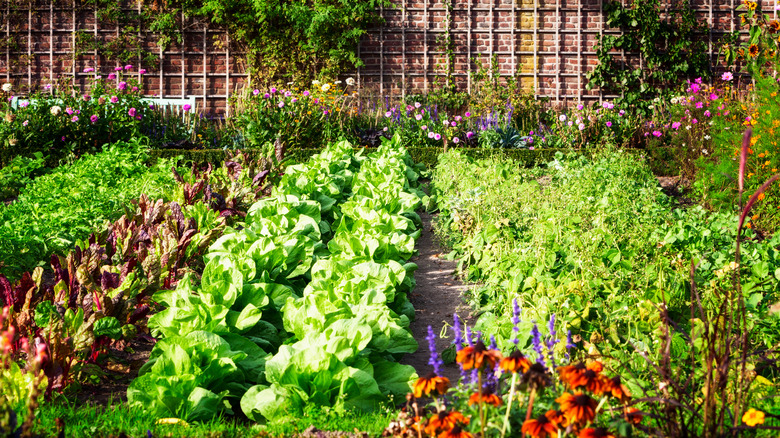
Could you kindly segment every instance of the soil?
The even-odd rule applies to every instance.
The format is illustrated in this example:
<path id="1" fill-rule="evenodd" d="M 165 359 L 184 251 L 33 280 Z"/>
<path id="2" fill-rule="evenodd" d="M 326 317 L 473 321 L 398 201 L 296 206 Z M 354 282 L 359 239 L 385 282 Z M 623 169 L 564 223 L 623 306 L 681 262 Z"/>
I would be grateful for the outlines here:
<path id="1" fill-rule="evenodd" d="M 153 344 L 150 338 L 138 337 L 129 345 L 118 345 L 111 349 L 111 357 L 107 366 L 101 368 L 105 374 L 101 379 L 100 383 L 95 385 L 84 383 L 76 394 L 76 398 L 80 403 L 107 406 L 112 402 L 125 402 L 127 398 L 127 387 L 138 374 L 139 369 L 148 361 Z"/>
<path id="2" fill-rule="evenodd" d="M 415 273 L 416 286 L 411 295 L 410 299 L 416 310 L 416 318 L 410 325 L 413 334 L 420 346 L 416 352 L 405 356 L 400 362 L 413 366 L 421 377 L 433 371 L 432 366 L 428 364 L 430 355 L 426 338 L 429 325 L 437 336 L 436 348 L 440 355 L 444 349 L 452 345 L 453 339 L 452 322 L 454 313 L 457 313 L 463 322 L 470 324 L 473 317 L 469 308 L 463 301 L 462 294 L 469 288 L 454 277 L 457 262 L 444 259 L 443 249 L 433 233 L 432 224 L 433 216 L 421 211 L 422 233 L 417 242 L 418 255 L 410 260 L 418 265 L 418 269 Z M 453 382 L 457 381 L 460 374 L 459 369 L 455 363 L 445 365 L 442 374 Z M 445 324 L 447 328 L 444 338 L 439 337 Z"/>
<path id="3" fill-rule="evenodd" d="M 694 205 L 694 201 L 687 196 L 691 188 L 691 182 L 679 176 L 657 176 L 658 183 L 661 187 L 663 192 L 672 199 L 677 207 L 686 207 Z"/>

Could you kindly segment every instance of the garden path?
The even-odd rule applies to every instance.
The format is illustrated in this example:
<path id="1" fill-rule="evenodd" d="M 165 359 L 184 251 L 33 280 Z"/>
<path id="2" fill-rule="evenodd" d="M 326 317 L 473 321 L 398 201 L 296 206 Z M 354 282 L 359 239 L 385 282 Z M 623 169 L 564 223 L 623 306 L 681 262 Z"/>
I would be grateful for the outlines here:
<path id="1" fill-rule="evenodd" d="M 453 340 L 452 321 L 453 315 L 456 311 L 462 320 L 470 324 L 472 317 L 470 309 L 463 301 L 462 295 L 469 287 L 453 276 L 458 261 L 450 261 L 443 258 L 442 248 L 433 232 L 432 225 L 433 215 L 421 211 L 422 233 L 417 242 L 418 255 L 410 260 L 418 265 L 418 269 L 415 273 L 416 286 L 412 292 L 410 299 L 416 310 L 416 318 L 410 325 L 413 334 L 419 345 L 418 351 L 403 358 L 400 362 L 413 366 L 421 377 L 433 370 L 428 363 L 430 355 L 426 338 L 428 325 L 432 327 L 437 337 L 437 351 L 441 354 L 443 350 L 451 345 Z M 444 366 L 443 373 L 453 383 L 459 379 L 459 369 L 455 363 Z M 445 324 L 447 328 L 444 339 L 439 337 Z"/>

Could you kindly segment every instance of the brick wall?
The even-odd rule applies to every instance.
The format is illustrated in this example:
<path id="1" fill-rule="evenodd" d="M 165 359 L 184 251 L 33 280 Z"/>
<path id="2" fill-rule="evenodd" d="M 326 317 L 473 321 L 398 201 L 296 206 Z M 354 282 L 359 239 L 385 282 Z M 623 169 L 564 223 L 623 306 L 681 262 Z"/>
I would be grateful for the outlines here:
<path id="1" fill-rule="evenodd" d="M 601 0 L 452 0 L 452 37 L 455 55 L 454 81 L 466 91 L 472 88 L 478 60 L 487 67 L 496 56 L 501 78 L 517 76 L 522 85 L 540 97 L 548 97 L 555 101 L 599 100 L 614 98 L 597 90 L 586 90 L 586 74 L 597 62 L 593 48 L 599 35 L 617 32 L 604 26 Z M 89 78 L 82 69 L 93 66 L 107 75 L 117 64 L 91 52 L 74 53 L 76 34 L 107 42 L 117 38 L 124 28 L 97 21 L 93 11 L 59 0 L 31 0 L 29 8 L 19 9 L 0 2 L 0 37 L 8 42 L 0 53 L 0 80 L 14 82 L 19 89 L 34 89 L 59 77 L 83 87 Z M 445 36 L 446 4 L 439 0 L 395 0 L 395 7 L 381 9 L 387 25 L 369 31 L 360 44 L 360 55 L 366 65 L 355 72 L 363 88 L 384 95 L 401 95 L 432 90 L 444 77 L 446 57 L 439 42 Z M 241 89 L 248 80 L 245 59 L 222 31 L 182 17 L 182 44 L 173 44 L 163 52 L 155 45 L 156 39 L 142 30 L 135 35 L 124 32 L 123 37 L 138 38 L 160 66 L 144 76 L 136 75 L 147 95 L 165 97 L 197 96 L 200 106 L 208 112 L 228 113 L 227 98 Z M 735 30 L 738 24 L 737 0 L 690 0 L 699 19 L 710 25 L 712 31 L 704 37 L 714 43 L 723 33 Z M 764 10 L 773 11 L 775 0 L 762 0 Z M 637 65 L 642 61 L 631 54 L 625 54 L 627 62 Z M 715 44 L 711 44 L 711 59 L 717 59 Z"/>

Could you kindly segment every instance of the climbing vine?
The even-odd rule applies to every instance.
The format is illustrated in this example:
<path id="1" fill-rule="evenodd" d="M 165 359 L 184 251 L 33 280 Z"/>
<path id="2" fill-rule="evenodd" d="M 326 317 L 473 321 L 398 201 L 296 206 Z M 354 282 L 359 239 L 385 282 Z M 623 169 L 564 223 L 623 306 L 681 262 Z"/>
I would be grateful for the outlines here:
<path id="1" fill-rule="evenodd" d="M 91 52 L 96 52 L 105 59 L 122 64 L 139 62 L 147 69 L 158 69 L 157 48 L 165 49 L 170 46 L 183 44 L 183 30 L 195 23 L 207 23 L 212 29 L 226 31 L 231 45 L 245 52 L 253 78 L 263 81 L 293 80 L 306 81 L 316 78 L 332 78 L 345 71 L 363 65 L 356 50 L 360 39 L 368 29 L 383 22 L 377 8 L 391 5 L 391 0 L 367 0 L 358 2 L 350 0 L 139 0 L 141 5 L 112 0 L 49 0 L 58 5 L 65 4 L 81 13 L 94 14 L 101 25 L 117 25 L 118 33 L 110 37 L 98 36 L 86 31 L 75 31 L 74 57 Z M 28 7 L 29 0 L 10 0 L 10 14 Z M 14 40 L 0 41 L 3 46 L 13 45 Z M 20 19 L 11 22 L 24 22 Z"/>
<path id="2" fill-rule="evenodd" d="M 595 48 L 599 64 L 587 74 L 589 89 L 596 87 L 621 94 L 623 103 L 640 107 L 646 106 L 656 97 L 663 94 L 685 78 L 709 77 L 709 61 L 706 44 L 701 37 L 707 30 L 706 26 L 697 21 L 693 10 L 686 1 L 673 0 L 668 11 L 663 10 L 661 0 L 633 0 L 627 7 L 616 1 L 605 2 L 604 9 L 607 26 L 622 30 L 621 35 L 603 35 Z M 634 65 L 627 61 L 632 55 L 638 55 L 642 61 L 642 66 Z"/>

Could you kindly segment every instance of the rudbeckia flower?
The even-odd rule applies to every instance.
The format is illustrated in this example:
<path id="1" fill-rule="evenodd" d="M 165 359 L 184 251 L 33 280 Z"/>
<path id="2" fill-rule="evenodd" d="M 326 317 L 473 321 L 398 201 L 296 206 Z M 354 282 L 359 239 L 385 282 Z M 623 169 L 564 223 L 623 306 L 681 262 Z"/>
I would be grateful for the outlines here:
<path id="1" fill-rule="evenodd" d="M 437 432 L 448 431 L 452 429 L 457 425 L 468 425 L 470 421 L 469 418 L 464 417 L 460 412 L 454 411 L 442 411 L 429 419 L 428 424 L 425 429 L 425 432 L 429 435 L 434 436 Z"/>
<path id="2" fill-rule="evenodd" d="M 526 372 L 531 367 L 531 363 L 519 350 L 515 350 L 509 356 L 504 358 L 500 360 L 499 367 L 504 371 L 510 373 Z"/>
<path id="3" fill-rule="evenodd" d="M 449 379 L 432 373 L 424 377 L 419 378 L 415 383 L 413 387 L 413 393 L 416 398 L 419 398 L 424 396 L 428 396 L 435 390 L 439 395 L 443 395 L 447 390 L 449 386 Z"/>
<path id="4" fill-rule="evenodd" d="M 499 397 L 488 388 L 483 388 L 481 392 L 478 392 L 471 395 L 469 399 L 469 406 L 478 403 L 483 402 L 487 404 L 491 404 L 497 407 L 502 405 L 503 403 L 502 399 Z"/>
<path id="5" fill-rule="evenodd" d="M 581 392 L 576 392 L 573 394 L 565 393 L 555 400 L 560 404 L 560 409 L 569 422 L 573 423 L 584 424 L 592 421 L 595 417 L 595 409 L 597 405 L 596 401 L 588 395 Z"/>
<path id="6" fill-rule="evenodd" d="M 528 435 L 532 438 L 542 438 L 546 435 L 551 438 L 557 435 L 557 426 L 550 418 L 552 412 L 553 417 L 556 411 L 551 410 L 546 413 L 547 414 L 541 415 L 534 419 L 530 419 L 524 422 L 521 429 L 521 432 Z"/>
<path id="7" fill-rule="evenodd" d="M 630 407 L 626 407 L 624 414 L 625 420 L 630 423 L 636 424 L 640 423 L 642 419 L 642 415 L 640 411 L 636 408 Z"/>
<path id="8" fill-rule="evenodd" d="M 482 341 L 478 341 L 474 346 L 465 347 L 457 353 L 456 359 L 461 365 L 464 370 L 475 369 L 481 369 L 484 365 L 489 369 L 493 369 L 496 363 L 501 360 L 501 355 L 499 351 L 487 349 Z"/>
<path id="9" fill-rule="evenodd" d="M 751 44 L 748 49 L 749 53 L 751 57 L 755 57 L 758 56 L 759 52 L 759 47 L 755 44 Z"/>
<path id="10" fill-rule="evenodd" d="M 603 428 L 586 428 L 581 431 L 578 436 L 580 438 L 615 438 L 615 436 L 607 430 Z"/>
<path id="11" fill-rule="evenodd" d="M 461 425 L 455 425 L 452 429 L 443 432 L 439 434 L 438 438 L 473 438 L 472 434 L 462 429 Z"/>
<path id="12" fill-rule="evenodd" d="M 616 376 L 609 380 L 610 389 L 609 390 L 612 396 L 618 399 L 622 402 L 626 401 L 632 396 L 628 390 L 622 383 L 620 376 Z"/>

